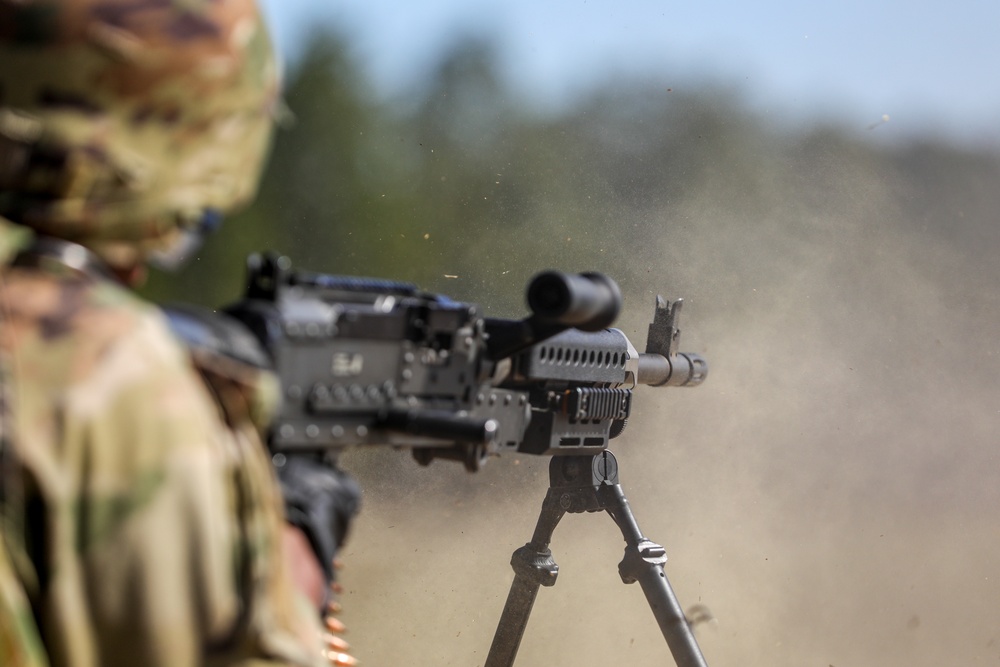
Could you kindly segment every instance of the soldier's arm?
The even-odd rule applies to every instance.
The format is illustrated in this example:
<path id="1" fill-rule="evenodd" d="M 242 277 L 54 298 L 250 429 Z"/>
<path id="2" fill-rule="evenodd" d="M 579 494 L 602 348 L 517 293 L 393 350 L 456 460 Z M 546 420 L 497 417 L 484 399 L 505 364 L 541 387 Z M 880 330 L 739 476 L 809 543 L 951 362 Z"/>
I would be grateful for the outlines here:
<path id="1" fill-rule="evenodd" d="M 282 520 L 281 503 L 268 458 L 252 427 L 226 423 L 217 399 L 186 362 L 184 354 L 155 324 L 148 324 L 109 353 L 93 376 L 75 391 L 67 424 L 79 424 L 88 456 L 86 497 L 81 499 L 78 543 L 82 549 L 90 605 L 102 665 L 191 665 L 207 659 L 213 664 L 238 664 L 247 661 L 297 665 L 320 665 L 319 626 L 313 609 L 296 595 L 281 549 Z"/>

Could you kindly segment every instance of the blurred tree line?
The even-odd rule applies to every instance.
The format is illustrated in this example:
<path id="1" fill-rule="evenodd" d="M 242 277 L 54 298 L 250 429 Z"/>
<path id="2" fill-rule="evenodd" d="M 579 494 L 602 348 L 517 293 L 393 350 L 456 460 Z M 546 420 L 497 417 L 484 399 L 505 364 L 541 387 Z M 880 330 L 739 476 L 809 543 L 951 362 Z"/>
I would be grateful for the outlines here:
<path id="1" fill-rule="evenodd" d="M 520 316 L 524 283 L 539 269 L 601 270 L 620 282 L 626 303 L 619 325 L 641 350 L 655 294 L 685 298 L 684 348 L 705 354 L 713 368 L 709 383 L 695 391 L 640 391 L 636 397 L 636 418 L 615 446 L 638 494 L 645 486 L 681 515 L 710 490 L 723 515 L 732 498 L 743 498 L 780 532 L 788 516 L 809 516 L 809 533 L 843 516 L 866 527 L 874 517 L 904 523 L 942 513 L 947 526 L 967 508 L 996 507 L 997 376 L 1000 371 L 1000 261 L 1000 157 L 995 149 L 957 146 L 931 137 L 886 143 L 877 135 L 893 127 L 781 126 L 750 109 L 738 91 L 710 83 L 696 89 L 654 80 L 609 80 L 561 112 L 541 113 L 505 86 L 490 42 L 460 41 L 410 96 L 384 100 L 374 95 L 342 37 L 320 33 L 287 76 L 286 99 L 295 119 L 279 130 L 257 203 L 225 224 L 184 272 L 153 276 L 145 293 L 160 302 L 183 300 L 216 306 L 239 299 L 247 253 L 273 248 L 310 270 L 410 280 L 429 290 L 481 304 L 491 316 Z M 355 451 L 346 463 L 372 497 L 428 502 L 428 492 L 469 495 L 544 485 L 544 462 L 504 460 L 475 477 L 442 462 L 425 473 L 406 452 Z"/>
<path id="2" fill-rule="evenodd" d="M 966 229 L 961 242 L 970 253 L 985 253 L 997 245 L 1000 165 L 997 155 L 928 142 L 878 147 L 863 134 L 829 126 L 783 133 L 749 111 L 737 93 L 718 87 L 675 91 L 656 81 L 610 81 L 568 110 L 543 115 L 520 101 L 502 82 L 490 42 L 474 39 L 458 43 L 441 61 L 418 95 L 394 100 L 376 99 L 338 33 L 317 33 L 287 78 L 286 99 L 294 118 L 280 130 L 256 205 L 229 221 L 186 271 L 177 276 L 153 275 L 145 293 L 156 301 L 187 300 L 217 306 L 239 297 L 245 255 L 269 248 L 291 256 L 298 266 L 331 273 L 393 277 L 485 305 L 492 313 L 511 316 L 522 312 L 521 290 L 533 273 L 544 268 L 606 271 L 621 282 L 626 295 L 645 292 L 650 281 L 660 289 L 676 285 L 688 291 L 709 279 L 705 254 L 726 256 L 733 276 L 768 257 L 790 253 L 797 242 L 828 243 L 838 236 L 828 213 L 845 220 L 878 193 L 893 205 L 893 220 L 906 219 L 909 231 L 952 245 L 956 223 Z M 871 218 L 862 224 L 879 226 L 885 221 Z"/>

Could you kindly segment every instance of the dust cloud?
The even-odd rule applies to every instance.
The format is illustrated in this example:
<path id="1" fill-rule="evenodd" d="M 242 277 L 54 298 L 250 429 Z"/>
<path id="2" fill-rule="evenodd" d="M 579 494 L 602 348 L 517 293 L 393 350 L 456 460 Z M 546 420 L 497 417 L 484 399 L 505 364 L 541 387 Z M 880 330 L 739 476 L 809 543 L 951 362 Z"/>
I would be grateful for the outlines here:
<path id="1" fill-rule="evenodd" d="M 706 605 L 714 620 L 697 626 L 697 635 L 709 665 L 922 666 L 996 663 L 1000 658 L 1000 526 L 997 521 L 1000 415 L 1000 330 L 997 208 L 984 204 L 996 187 L 996 160 L 982 178 L 957 187 L 915 174 L 918 155 L 860 156 L 849 150 L 806 144 L 785 153 L 747 188 L 731 188 L 732 174 L 716 173 L 691 194 L 647 212 L 632 267 L 624 268 L 628 314 L 620 325 L 641 349 L 655 293 L 686 297 L 681 347 L 704 354 L 712 366 L 708 381 L 698 389 L 640 389 L 630 426 L 611 448 L 619 458 L 622 483 L 645 535 L 667 547 L 667 573 L 683 606 Z M 364 512 L 344 556 L 345 617 L 356 652 L 366 665 L 482 665 L 511 580 L 510 553 L 529 539 L 547 484 L 546 461 L 522 456 L 495 460 L 474 477 L 443 461 L 421 469 L 402 452 L 380 451 L 348 454 L 366 489 Z M 606 515 L 569 515 L 556 531 L 552 547 L 561 571 L 555 587 L 541 590 L 518 657 L 521 665 L 673 664 L 638 586 L 623 586 L 616 572 L 624 544 Z"/>

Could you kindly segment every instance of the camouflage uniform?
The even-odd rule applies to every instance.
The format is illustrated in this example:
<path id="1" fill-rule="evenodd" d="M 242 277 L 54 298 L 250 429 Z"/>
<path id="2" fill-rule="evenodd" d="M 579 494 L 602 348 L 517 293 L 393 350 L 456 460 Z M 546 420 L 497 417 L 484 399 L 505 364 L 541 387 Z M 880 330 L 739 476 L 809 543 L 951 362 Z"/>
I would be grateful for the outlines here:
<path id="1" fill-rule="evenodd" d="M 6 548 L 4 540 L 0 539 L 0 665 L 7 667 L 43 667 L 48 664 L 27 597 Z M 0 218 L 0 265 L 22 245 L 27 230 L 14 228 Z M 5 395 L 0 393 L 0 470 L 9 455 L 6 445 L 8 421 L 5 417 L 7 404 Z M 0 376 L 0 391 L 5 390 L 7 385 Z"/>
<path id="2" fill-rule="evenodd" d="M 47 664 L 43 648 L 34 623 L 28 603 L 7 555 L 4 545 L 0 542 L 0 663 L 7 667 L 41 667 Z"/>
<path id="3" fill-rule="evenodd" d="M 0 386 L 7 397 L 2 415 L 2 540 L 0 544 L 0 659 L 3 665 L 45 665 L 39 637 L 51 664 L 85 667 L 242 664 L 322 664 L 318 614 L 293 592 L 281 554 L 282 502 L 258 430 L 272 378 L 227 360 L 192 357 L 170 334 L 162 314 L 120 284 L 106 267 L 123 271 L 175 246 L 216 211 L 227 211 L 252 196 L 266 147 L 278 83 L 268 43 L 251 0 L 0 0 Z M 11 232 L 28 228 L 41 240 L 57 238 L 58 254 L 33 248 L 10 258 L 20 243 Z"/>
<path id="4" fill-rule="evenodd" d="M 160 314 L 115 283 L 59 266 L 14 266 L 3 272 L 0 300 L 6 305 L 0 331 L 0 349 L 10 362 L 5 385 L 13 401 L 11 439 L 18 466 L 5 480 L 9 544 L 32 568 L 22 574 L 53 664 L 86 666 L 230 664 L 265 655 L 304 665 L 320 655 L 319 629 L 305 608 L 295 608 L 291 585 L 283 575 L 280 550 L 281 504 L 266 454 L 250 418 L 254 411 L 236 379 L 206 369 L 220 376 L 203 382 L 167 329 Z M 220 410 L 211 392 L 222 392 L 227 410 Z"/>

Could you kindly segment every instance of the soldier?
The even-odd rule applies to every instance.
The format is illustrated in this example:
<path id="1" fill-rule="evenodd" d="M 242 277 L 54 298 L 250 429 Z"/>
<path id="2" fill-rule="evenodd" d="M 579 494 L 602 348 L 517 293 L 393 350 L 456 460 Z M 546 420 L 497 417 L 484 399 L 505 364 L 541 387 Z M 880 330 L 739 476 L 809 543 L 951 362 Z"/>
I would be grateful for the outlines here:
<path id="1" fill-rule="evenodd" d="M 268 38 L 252 0 L 0 0 L 0 363 L 3 371 L 0 419 L 0 656 L 6 664 L 87 667 L 252 664 L 309 665 L 352 662 L 338 644 L 323 645 L 316 609 L 323 572 L 302 533 L 283 522 L 281 498 L 260 433 L 276 392 L 275 379 L 263 369 L 228 358 L 191 354 L 170 332 L 161 312 L 132 293 L 147 264 L 175 267 L 222 215 L 251 199 L 266 151 L 278 95 L 278 74 Z"/>

